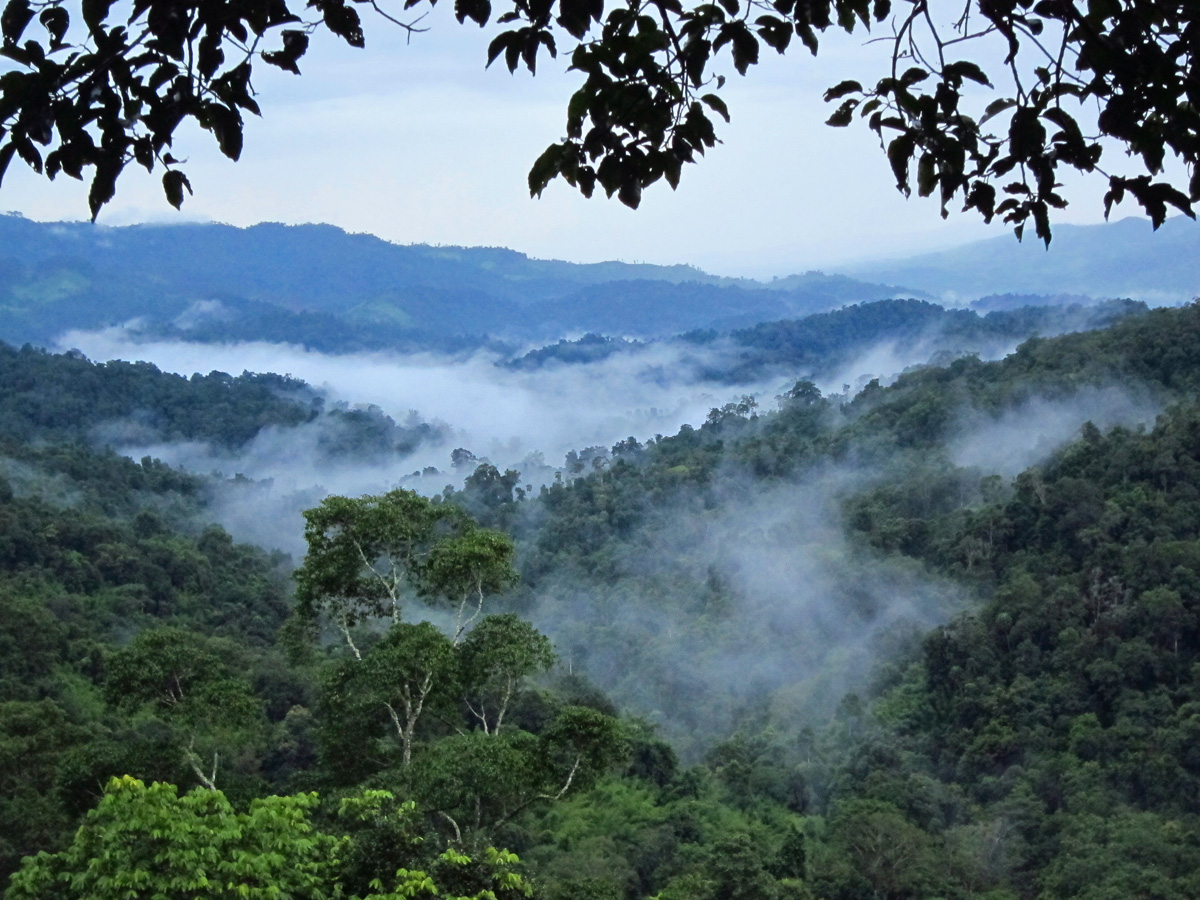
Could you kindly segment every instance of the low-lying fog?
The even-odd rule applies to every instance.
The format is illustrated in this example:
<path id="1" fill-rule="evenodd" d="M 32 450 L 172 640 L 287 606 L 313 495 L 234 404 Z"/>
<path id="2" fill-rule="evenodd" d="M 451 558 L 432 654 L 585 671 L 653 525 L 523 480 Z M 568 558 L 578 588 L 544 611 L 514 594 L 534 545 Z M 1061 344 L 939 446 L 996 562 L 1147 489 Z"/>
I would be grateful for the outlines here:
<path id="1" fill-rule="evenodd" d="M 455 357 L 430 354 L 363 353 L 333 356 L 296 346 L 255 342 L 219 344 L 139 340 L 134 331 L 118 327 L 92 332 L 68 332 L 58 342 L 59 349 L 78 349 L 94 361 L 145 360 L 176 374 L 253 371 L 293 375 L 324 392 L 329 403 L 375 404 L 398 423 L 429 423 L 436 438 L 421 441 L 410 455 L 368 461 L 324 455 L 318 449 L 328 425 L 322 420 L 294 429 L 267 428 L 234 455 L 197 443 L 157 443 L 145 437 L 116 442 L 118 449 L 137 459 L 148 454 L 198 473 L 218 472 L 231 480 L 214 500 L 214 515 L 238 538 L 303 555 L 301 512 L 329 493 L 360 495 L 406 486 L 431 494 L 450 484 L 459 485 L 474 466 L 452 467 L 451 452 L 461 447 L 503 469 L 516 467 L 533 487 L 552 479 L 569 451 L 597 446 L 606 448 L 623 439 L 675 434 L 682 424 L 700 425 L 711 409 L 753 393 L 766 410 L 794 380 L 777 373 L 757 384 L 730 385 L 698 380 L 698 372 L 718 361 L 722 350 L 654 344 L 597 361 L 521 371 L 503 367 L 495 354 L 481 351 Z M 1012 476 L 1073 437 L 1085 420 L 1104 426 L 1150 422 L 1156 409 L 1116 388 L 1082 393 L 1071 400 L 1032 401 L 995 419 L 966 413 L 953 451 L 957 462 Z M 874 376 L 887 383 L 908 366 L 925 362 L 932 348 L 917 342 L 904 347 L 885 341 L 847 361 L 817 383 L 828 394 L 848 386 L 853 393 Z"/>
<path id="2" fill-rule="evenodd" d="M 444 434 L 445 440 L 421 443 L 411 455 L 385 463 L 322 459 L 315 451 L 320 425 L 285 430 L 267 429 L 235 455 L 223 454 L 206 445 L 193 443 L 124 445 L 117 448 L 137 459 L 148 454 L 193 471 L 274 481 L 268 485 L 239 485 L 236 491 L 253 493 L 253 510 L 238 498 L 219 498 L 217 514 L 235 536 L 302 554 L 300 510 L 316 504 L 326 493 L 373 494 L 401 485 L 434 494 L 470 472 L 452 470 L 451 452 L 462 447 L 502 468 L 518 468 L 527 482 L 538 484 L 554 474 L 568 451 L 593 446 L 609 447 L 630 435 L 643 441 L 657 434 L 673 435 L 683 423 L 701 424 L 710 409 L 750 393 L 773 397 L 785 386 L 776 377 L 762 384 L 727 387 L 696 381 L 695 364 L 676 349 L 659 345 L 592 363 L 518 371 L 495 365 L 501 359 L 488 351 L 455 357 L 420 354 L 365 353 L 333 356 L 296 346 L 264 343 L 204 344 L 175 341 L 140 341 L 124 327 L 64 334 L 57 348 L 79 350 L 94 361 L 146 360 L 166 371 L 188 376 L 197 372 L 272 372 L 295 376 L 324 391 L 329 401 L 376 405 L 397 422 L 409 420 L 414 411 Z M 429 466 L 439 471 L 417 479 L 412 474 Z"/>
<path id="3" fill-rule="evenodd" d="M 965 599 L 954 585 L 937 581 L 915 563 L 877 558 L 846 542 L 838 498 L 873 475 L 831 464 L 792 483 L 766 485 L 728 472 L 719 498 L 689 490 L 651 512 L 634 537 L 620 544 L 604 577 L 590 580 L 568 566 L 544 573 L 524 612 L 555 641 L 566 667 L 578 666 L 623 706 L 659 723 L 686 759 L 698 758 L 714 735 L 728 735 L 771 711 L 782 721 L 806 722 L 829 717 L 844 692 L 862 690 L 874 665 L 960 608 Z M 422 438 L 411 455 L 367 460 L 323 453 L 338 420 L 326 416 L 297 428 L 268 428 L 233 455 L 196 443 L 157 444 L 116 422 L 103 436 L 134 458 L 148 454 L 198 472 L 220 471 L 226 479 L 215 482 L 212 513 L 236 538 L 304 555 L 302 512 L 329 494 L 378 493 L 401 484 L 431 494 L 469 474 L 472 465 L 451 466 L 451 451 L 461 446 L 503 468 L 515 466 L 532 485 L 552 479 L 569 451 L 676 433 L 683 423 L 699 425 L 712 408 L 754 393 L 766 410 L 790 383 L 779 372 L 759 385 L 724 385 L 698 381 L 707 351 L 661 344 L 583 364 L 514 371 L 486 352 L 453 357 L 377 353 L 333 356 L 284 345 L 140 342 L 123 329 L 65 335 L 59 346 L 80 349 L 92 360 L 143 359 L 176 374 L 253 371 L 290 374 L 325 392 L 328 403 L 374 404 Z M 1130 387 L 1091 388 L 990 413 L 964 406 L 948 448 L 955 463 L 1011 477 L 1072 439 L 1086 420 L 1103 427 L 1150 422 L 1157 408 Z M 870 376 L 888 382 L 923 350 L 888 342 L 848 359 L 818 385 L 827 392 L 859 389 Z"/>

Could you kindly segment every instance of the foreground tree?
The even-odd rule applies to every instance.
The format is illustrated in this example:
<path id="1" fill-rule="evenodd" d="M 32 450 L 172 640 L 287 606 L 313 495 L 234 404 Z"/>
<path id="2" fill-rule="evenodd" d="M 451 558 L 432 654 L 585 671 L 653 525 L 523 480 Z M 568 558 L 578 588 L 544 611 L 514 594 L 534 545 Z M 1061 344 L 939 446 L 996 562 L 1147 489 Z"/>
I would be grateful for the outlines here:
<path id="1" fill-rule="evenodd" d="M 527 622 L 512 614 L 486 616 L 469 634 L 461 646 L 459 655 L 464 704 L 485 734 L 498 734 L 503 726 L 505 716 L 523 681 L 531 675 L 546 671 L 554 664 L 556 657 L 550 640 Z"/>
<path id="2" fill-rule="evenodd" d="M 401 744 L 401 759 L 404 766 L 410 765 L 418 726 L 426 714 L 452 701 L 456 692 L 454 648 L 449 639 L 427 621 L 418 624 L 398 623 L 359 659 L 347 660 L 335 669 L 328 679 L 322 701 L 330 727 L 338 735 L 333 745 L 344 748 L 343 768 L 365 761 L 374 742 L 385 732 L 393 732 Z M 391 727 L 384 724 L 384 712 Z"/>
<path id="3" fill-rule="evenodd" d="M 570 46 L 571 67 L 585 78 L 567 106 L 566 138 L 548 148 L 531 168 L 528 186 L 537 195 L 558 175 L 590 197 L 597 186 L 636 208 L 644 188 L 663 178 L 675 188 L 683 167 L 717 143 L 713 116 L 728 120 L 722 65 L 745 75 L 765 46 L 784 54 L 796 40 L 817 54 L 820 35 L 835 26 L 851 34 L 877 27 L 883 78 L 842 82 L 824 95 L 839 104 L 828 123 L 844 127 L 858 114 L 878 136 L 902 193 L 938 194 L 944 211 L 957 199 L 989 220 L 999 214 L 1020 234 L 1029 219 L 1048 242 L 1050 210 L 1067 205 L 1058 191 L 1061 169 L 1106 176 L 1105 212 L 1129 195 L 1160 225 L 1170 206 L 1190 214 L 1200 195 L 1200 80 L 1195 73 L 1200 11 L 1192 0 L 900 0 L 724 0 L 684 4 L 676 0 L 520 0 L 494 8 L 490 0 L 454 0 L 457 19 L 505 26 L 490 43 L 488 61 L 535 72 L 539 56 Z M 354 47 L 366 46 L 361 9 L 414 33 L 425 0 L 406 0 L 387 9 L 376 0 L 315 0 L 295 9 L 285 0 L 137 0 L 129 7 L 99 0 L 7 0 L 0 24 L 8 70 L 0 78 L 0 178 L 15 155 L 40 174 L 91 178 L 89 201 L 93 217 L 114 195 L 117 178 L 130 162 L 160 172 L 168 201 L 178 208 L 191 187 L 172 150 L 176 129 L 189 118 L 212 133 L 225 156 L 239 158 L 244 113 L 260 114 L 251 74 L 260 61 L 296 73 L 312 35 L 325 29 Z M 1133 169 L 1101 167 L 1105 138 L 1134 158 Z"/>
<path id="4" fill-rule="evenodd" d="M 322 900 L 349 896 L 342 891 L 342 875 L 349 873 L 340 857 L 348 853 L 353 862 L 363 863 L 357 836 L 342 838 L 319 831 L 309 821 L 318 801 L 316 793 L 253 800 L 247 813 L 237 812 L 221 792 L 199 787 L 180 797 L 174 785 L 142 782 L 127 776 L 111 780 L 98 807 L 90 812 L 67 850 L 25 858 L 6 895 L 7 900 L 190 900 L 199 896 L 213 900 Z M 521 900 L 532 895 L 531 885 L 514 869 L 519 862 L 516 855 L 487 846 L 478 860 L 451 848 L 432 859 L 430 869 L 420 868 L 411 840 L 401 861 L 411 865 L 376 873 L 361 896 L 383 900 L 438 896 L 451 900 Z M 384 807 L 395 799 L 386 791 L 369 791 L 342 801 L 343 818 L 376 821 Z M 413 812 L 412 804 L 404 804 L 400 812 Z"/>
<path id="5" fill-rule="evenodd" d="M 339 840 L 314 830 L 307 817 L 317 802 L 315 794 L 255 800 L 247 813 L 236 812 L 221 792 L 199 787 L 181 797 L 173 785 L 157 783 L 149 785 L 127 776 L 111 780 L 98 807 L 90 812 L 69 848 L 57 854 L 42 853 L 28 858 L 13 877 L 6 897 L 10 900 L 169 898 L 181 900 L 198 896 L 235 900 L 270 900 L 282 896 L 320 900 L 334 895 Z"/>

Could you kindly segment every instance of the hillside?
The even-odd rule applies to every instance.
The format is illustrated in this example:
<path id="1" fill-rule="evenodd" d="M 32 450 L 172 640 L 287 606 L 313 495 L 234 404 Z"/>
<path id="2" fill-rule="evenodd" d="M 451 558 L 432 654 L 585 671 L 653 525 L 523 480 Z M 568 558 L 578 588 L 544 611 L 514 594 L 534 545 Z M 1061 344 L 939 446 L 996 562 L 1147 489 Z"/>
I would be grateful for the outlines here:
<path id="1" fill-rule="evenodd" d="M 1084 295 L 1099 299 L 1128 296 L 1155 305 L 1187 302 L 1200 294 L 1200 225 L 1182 215 L 1169 219 L 1155 232 L 1148 220 L 1130 217 L 1115 222 L 1091 226 L 1056 225 L 1053 240 L 1048 250 L 1039 240 L 1016 241 L 1010 234 L 943 251 L 896 260 L 870 262 L 844 268 L 845 274 L 855 278 L 918 286 L 938 298 L 964 303 L 995 294 Z"/>
<path id="2" fill-rule="evenodd" d="M 592 364 L 601 360 L 627 358 L 631 364 L 656 350 L 674 351 L 696 380 L 725 385 L 755 384 L 769 378 L 803 378 L 840 388 L 843 378 L 860 386 L 875 377 L 889 378 L 908 366 L 966 355 L 994 358 L 1002 356 L 1026 338 L 1102 328 L 1123 318 L 1146 313 L 1146 304 L 1127 300 L 1068 306 L 1024 306 L 982 314 L 971 309 L 948 309 L 939 304 L 913 299 L 891 299 L 850 305 L 831 311 L 724 331 L 700 330 L 653 342 L 608 338 L 594 333 L 531 350 L 504 363 L 507 368 L 524 371 Z"/>
<path id="3" fill-rule="evenodd" d="M 581 330 L 603 330 L 650 337 L 735 321 L 763 321 L 892 296 L 896 289 L 813 273 L 786 290 L 764 291 L 757 282 L 717 278 L 687 266 L 665 267 L 619 263 L 580 264 L 536 259 L 502 248 L 403 246 L 321 225 L 290 226 L 263 224 L 244 229 L 221 225 L 101 227 L 78 223 L 36 223 L 16 216 L 0 216 L 0 340 L 45 344 L 70 329 L 92 329 L 137 320 L 144 333 L 202 340 L 260 340 L 296 343 L 332 353 L 363 349 L 455 349 L 497 339 L 557 338 Z"/>
<path id="4" fill-rule="evenodd" d="M 485 855 L 492 843 L 520 854 L 532 896 L 546 900 L 962 898 L 1070 900 L 1139 895 L 1183 900 L 1200 890 L 1200 768 L 1193 752 L 1200 703 L 1198 622 L 1200 307 L 1127 314 L 1105 329 L 1029 340 L 1005 359 L 918 366 L 887 385 L 829 398 L 800 378 L 769 409 L 750 398 L 713 408 L 704 424 L 650 440 L 581 449 L 541 492 L 487 465 L 433 499 L 397 493 L 407 526 L 394 537 L 410 567 L 403 617 L 321 617 L 347 600 L 386 598 L 369 587 L 336 593 L 347 578 L 378 576 L 361 551 L 305 566 L 294 603 L 284 558 L 237 544 L 209 522 L 212 478 L 182 474 L 148 458 L 137 464 L 98 447 L 110 432 L 40 420 L 39 410 L 70 410 L 78 383 L 100 423 L 127 411 L 126 393 L 176 412 L 149 423 L 173 436 L 238 442 L 250 422 L 277 429 L 312 405 L 312 388 L 274 375 L 183 379 L 143 366 L 104 365 L 31 350 L 7 352 L 2 376 L 12 389 L 0 464 L 0 613 L 5 626 L 0 664 L 0 867 L 12 873 L 21 855 L 45 850 L 8 892 L 12 900 L 51 890 L 92 838 L 125 855 L 154 845 L 121 838 L 147 808 L 131 781 L 75 834 L 111 774 L 201 787 L 192 803 L 259 811 L 239 827 L 268 827 L 266 795 L 318 791 L 291 806 L 291 826 L 273 825 L 274 854 L 340 842 L 316 870 L 362 897 L 398 869 L 427 872 L 463 897 L 480 893 L 512 859 Z M 441 606 L 461 571 L 509 551 L 520 582 L 489 581 L 485 620 L 458 645 L 423 618 L 451 624 L 455 606 Z M 381 533 L 383 502 L 331 500 L 310 520 L 311 559 Z M 402 700 L 437 674 L 428 715 L 413 719 Z M 188 848 L 211 833 L 194 823 L 177 833 Z M 167 828 L 176 807 L 161 798 L 153 813 Z"/>

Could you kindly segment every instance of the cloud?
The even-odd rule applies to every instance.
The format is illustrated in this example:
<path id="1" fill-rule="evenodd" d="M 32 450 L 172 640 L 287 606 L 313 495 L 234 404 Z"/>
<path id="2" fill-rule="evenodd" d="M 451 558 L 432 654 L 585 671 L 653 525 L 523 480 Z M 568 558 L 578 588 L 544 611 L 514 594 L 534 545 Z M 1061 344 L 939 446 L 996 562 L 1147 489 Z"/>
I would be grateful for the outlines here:
<path id="1" fill-rule="evenodd" d="M 585 365 L 516 371 L 496 365 L 500 358 L 485 352 L 455 357 L 427 354 L 369 353 L 335 356 L 288 345 L 264 343 L 202 344 L 179 341 L 139 341 L 124 327 L 64 334 L 58 342 L 60 348 L 77 348 L 93 360 L 148 360 L 164 370 L 188 376 L 196 372 L 274 372 L 299 377 L 325 393 L 328 403 L 373 404 L 401 424 L 415 411 L 435 424 L 444 437 L 421 442 L 410 454 L 385 460 L 330 459 L 319 451 L 329 423 L 295 429 L 267 429 L 237 453 L 223 453 L 201 444 L 164 444 L 135 419 L 110 424 L 96 436 L 137 459 L 148 454 L 196 472 L 273 481 L 251 491 L 242 483 L 214 507 L 220 521 L 238 537 L 296 552 L 303 524 L 298 513 L 328 493 L 377 493 L 402 485 L 433 494 L 467 474 L 451 472 L 451 451 L 460 446 L 502 468 L 517 467 L 529 482 L 543 483 L 571 450 L 594 446 L 608 447 L 631 435 L 642 441 L 657 434 L 674 434 L 683 423 L 700 424 L 711 408 L 756 390 L 770 397 L 779 389 L 778 378 L 762 385 L 727 387 L 696 382 L 696 370 L 705 361 L 693 350 L 658 345 Z M 264 511 L 241 510 L 233 496 L 240 493 Z M 411 476 L 428 468 L 438 471 L 418 479 Z"/>
<path id="2" fill-rule="evenodd" d="M 949 455 L 955 464 L 1011 477 L 1047 458 L 1053 451 L 1075 439 L 1083 424 L 1090 421 L 1102 430 L 1118 425 L 1130 427 L 1152 423 L 1162 406 L 1129 388 L 1109 386 L 1100 388 L 1085 388 L 1066 398 L 1034 398 L 995 414 L 974 410 L 963 410 L 960 435 L 949 444 Z"/>
<path id="3" fill-rule="evenodd" d="M 874 664 L 963 606 L 962 592 L 904 560 L 881 558 L 848 542 L 839 511 L 839 497 L 865 483 L 868 473 L 830 466 L 796 481 L 771 487 L 737 477 L 724 478 L 718 496 L 686 490 L 668 507 L 652 511 L 639 531 L 614 549 L 613 571 L 593 583 L 565 566 L 546 579 L 529 614 L 554 638 L 567 666 L 580 666 L 620 704 L 655 720 L 684 756 L 693 759 L 714 741 L 728 737 L 770 708 L 776 722 L 810 723 L 829 719 L 845 692 L 865 690 Z"/>
<path id="4" fill-rule="evenodd" d="M 500 358 L 484 351 L 460 358 L 422 354 L 368 353 L 332 356 L 295 346 L 264 343 L 200 344 L 177 341 L 137 341 L 123 327 L 94 332 L 68 332 L 57 341 L 59 348 L 77 348 L 93 360 L 138 359 L 149 361 L 166 371 L 187 375 L 219 370 L 287 373 L 325 391 L 332 401 L 375 404 L 395 419 L 402 420 L 411 409 L 449 424 L 461 445 L 501 465 L 510 464 L 532 451 L 541 451 L 551 460 L 561 459 L 568 450 L 594 444 L 609 445 L 631 434 L 643 438 L 658 433 L 674 433 L 681 424 L 702 422 L 709 409 L 732 398 L 734 390 L 694 382 L 695 353 L 662 346 L 585 365 L 517 372 L 494 365 Z M 412 464 L 445 466 L 449 460 L 441 448 L 415 453 Z M 776 389 L 775 378 L 760 390 Z M 737 394 L 748 392 L 747 386 L 738 386 Z"/>

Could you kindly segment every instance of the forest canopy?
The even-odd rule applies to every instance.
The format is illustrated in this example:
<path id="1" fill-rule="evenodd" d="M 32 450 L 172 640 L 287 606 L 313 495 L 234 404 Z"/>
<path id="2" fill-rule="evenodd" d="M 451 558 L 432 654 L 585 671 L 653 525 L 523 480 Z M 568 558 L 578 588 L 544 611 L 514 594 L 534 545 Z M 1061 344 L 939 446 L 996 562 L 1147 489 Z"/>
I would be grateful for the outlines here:
<path id="1" fill-rule="evenodd" d="M 1123 316 L 1107 329 L 1030 340 L 999 362 L 965 355 L 841 397 L 800 378 L 774 398 L 728 404 L 678 434 L 584 449 L 543 492 L 521 491 L 517 476 L 482 463 L 458 491 L 332 499 L 311 512 L 297 605 L 290 592 L 293 560 L 240 544 L 208 522 L 207 478 L 97 450 L 42 417 L 62 409 L 77 356 L 15 352 L 8 379 L 32 385 L 5 413 L 0 463 L 0 871 L 7 898 L 192 896 L 202 877 L 211 896 L 440 897 L 554 900 L 923 900 L 1071 900 L 1142 895 L 1181 900 L 1200 895 L 1200 488 L 1200 305 Z M 1083 424 L 1060 448 L 1005 470 L 960 449 L 964 427 L 994 437 L 994 425 L 1051 404 L 1084 414 L 1116 385 L 1140 400 L 1144 425 Z M 97 367 L 87 393 L 99 409 L 117 409 L 116 395 L 189 397 L 172 429 L 206 435 L 215 408 L 266 411 L 255 379 L 181 379 L 154 370 Z M 469 582 L 465 615 L 480 614 L 460 635 L 455 620 Z M 811 527 L 827 502 L 837 527 Z"/>
<path id="2" fill-rule="evenodd" d="M 905 0 L 724 0 L 683 5 L 679 0 L 521 0 L 494 7 L 489 0 L 455 0 L 457 20 L 498 27 L 486 61 L 535 72 L 540 60 L 565 56 L 584 79 L 568 102 L 565 137 L 547 148 L 529 170 L 529 188 L 536 196 L 559 175 L 589 197 L 597 187 L 635 208 L 645 188 L 663 179 L 676 188 L 684 164 L 694 162 L 718 141 L 715 120 L 731 118 L 722 93 L 728 73 L 746 74 L 767 50 L 817 53 L 826 32 L 835 28 L 878 43 L 884 78 L 842 81 L 824 94 L 834 106 L 829 125 L 846 126 L 857 117 L 877 135 L 902 193 L 939 197 L 944 213 L 958 201 L 990 221 L 999 215 L 1020 236 L 1031 219 L 1038 236 L 1049 242 L 1051 211 L 1067 206 L 1059 181 L 1068 170 L 1101 176 L 1106 213 L 1129 196 L 1159 225 L 1172 207 L 1189 215 L 1200 196 L 1200 80 L 1193 66 L 1200 38 L 1196 5 L 1188 0 L 962 0 L 956 3 Z M 191 119 L 213 135 L 222 153 L 235 161 L 242 151 L 244 115 L 261 113 L 252 77 L 257 64 L 297 73 L 312 38 L 326 31 L 353 47 L 366 46 L 365 14 L 415 34 L 427 0 L 406 0 L 403 6 L 368 0 L 315 0 L 295 9 L 285 0 L 137 0 L 129 7 L 102 0 L 7 0 L 0 21 L 6 71 L 0 74 L 0 178 L 15 157 L 51 180 L 61 173 L 89 181 L 92 218 L 114 197 L 118 178 L 130 162 L 159 173 L 168 202 L 179 208 L 191 186 L 172 145 L 179 125 Z"/>

